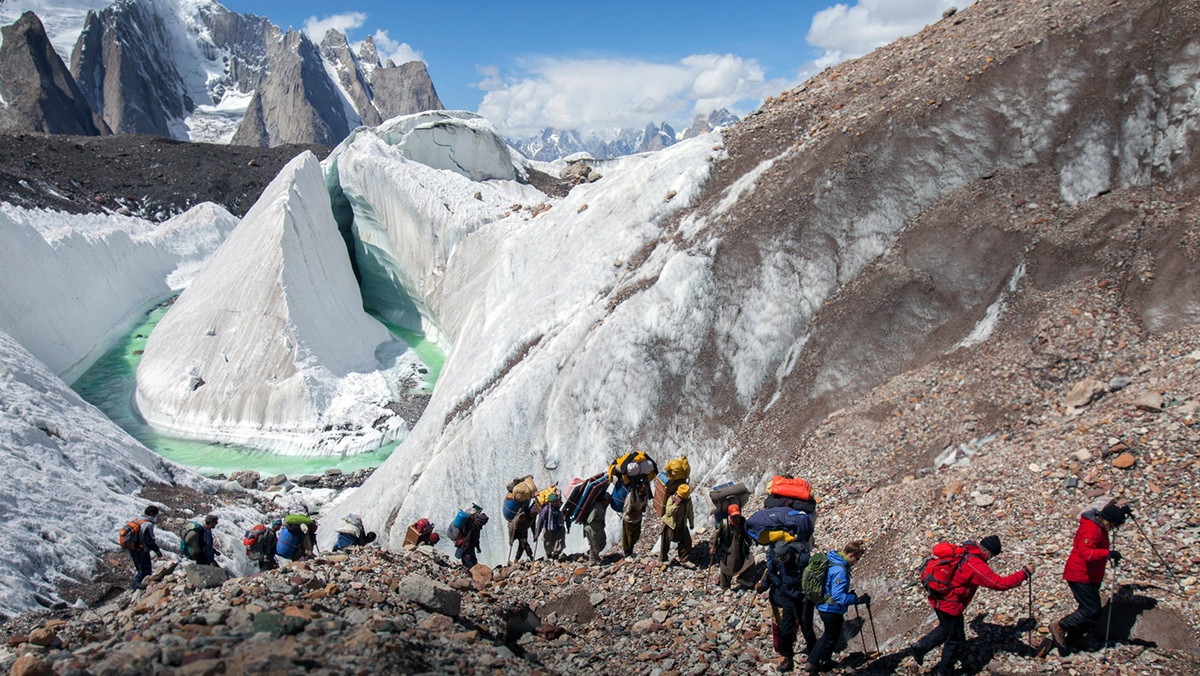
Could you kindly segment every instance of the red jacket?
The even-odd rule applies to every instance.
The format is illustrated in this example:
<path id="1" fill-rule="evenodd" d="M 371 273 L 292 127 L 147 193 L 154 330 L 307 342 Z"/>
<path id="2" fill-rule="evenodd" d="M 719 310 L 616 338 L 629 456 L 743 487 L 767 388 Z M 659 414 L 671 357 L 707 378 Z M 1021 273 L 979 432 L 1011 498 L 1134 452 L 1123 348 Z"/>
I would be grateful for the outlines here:
<path id="1" fill-rule="evenodd" d="M 1063 578 L 1069 582 L 1092 583 L 1103 583 L 1110 542 L 1107 531 L 1094 520 L 1095 512 L 1090 510 L 1082 516 L 1079 527 L 1074 537 L 1073 547 L 1064 567 Z"/>
<path id="2" fill-rule="evenodd" d="M 1028 578 L 1027 572 L 1023 569 L 1003 578 L 993 571 L 982 557 L 982 551 L 975 543 L 965 543 L 967 554 L 952 580 L 954 587 L 948 594 L 942 597 L 928 597 L 932 607 L 954 616 L 962 615 L 966 607 L 971 601 L 980 586 L 1001 591 L 1017 587 Z"/>

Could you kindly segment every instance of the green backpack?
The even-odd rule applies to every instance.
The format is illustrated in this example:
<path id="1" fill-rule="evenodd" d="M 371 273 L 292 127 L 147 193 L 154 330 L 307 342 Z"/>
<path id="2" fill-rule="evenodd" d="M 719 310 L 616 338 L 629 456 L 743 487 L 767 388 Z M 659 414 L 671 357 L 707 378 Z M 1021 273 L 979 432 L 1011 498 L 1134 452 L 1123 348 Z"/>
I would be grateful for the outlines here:
<path id="1" fill-rule="evenodd" d="M 197 532 L 203 528 L 201 524 L 194 522 L 187 522 L 181 529 L 179 533 L 180 541 L 180 551 L 183 556 L 189 558 L 193 558 L 197 555 L 187 543 L 187 535 L 192 532 Z"/>
<path id="2" fill-rule="evenodd" d="M 825 553 L 813 553 L 801 576 L 801 586 L 804 596 L 815 604 L 824 604 L 830 602 L 831 598 L 826 595 L 826 583 L 828 572 L 828 560 Z"/>

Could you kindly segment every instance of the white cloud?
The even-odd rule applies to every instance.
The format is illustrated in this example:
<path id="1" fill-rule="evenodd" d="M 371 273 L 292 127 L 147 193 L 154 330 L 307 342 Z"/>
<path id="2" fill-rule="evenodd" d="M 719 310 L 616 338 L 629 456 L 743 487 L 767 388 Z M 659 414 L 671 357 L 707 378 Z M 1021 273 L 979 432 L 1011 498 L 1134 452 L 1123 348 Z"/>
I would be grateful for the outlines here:
<path id="1" fill-rule="evenodd" d="M 386 65 L 389 59 L 398 65 L 413 61 L 423 61 L 422 53 L 416 50 L 407 43 L 398 42 L 389 37 L 387 30 L 381 29 L 372 34 L 374 39 L 381 63 Z M 355 46 L 356 52 L 359 47 Z"/>
<path id="2" fill-rule="evenodd" d="M 826 50 L 825 55 L 816 61 L 822 66 L 863 55 L 900 37 L 916 33 L 925 26 L 940 19 L 943 11 L 953 6 L 962 7 L 972 4 L 973 0 L 859 0 L 852 6 L 840 3 L 815 13 L 806 39 L 809 44 Z"/>
<path id="3" fill-rule="evenodd" d="M 305 22 L 303 31 L 310 39 L 319 44 L 329 29 L 335 29 L 345 34 L 362 26 L 367 18 L 367 14 L 360 12 L 348 12 L 319 19 L 315 16 L 310 16 Z"/>
<path id="4" fill-rule="evenodd" d="M 762 99 L 791 86 L 792 82 L 781 80 L 766 80 L 763 70 L 756 61 L 732 55 L 703 54 L 689 56 L 676 63 L 653 63 L 644 61 L 603 59 L 583 60 L 542 59 L 525 64 L 526 72 L 519 77 L 502 79 L 498 70 L 491 66 L 478 68 L 484 79 L 474 86 L 486 92 L 478 112 L 494 122 L 502 132 L 512 135 L 528 135 L 547 127 L 590 129 L 621 127 L 640 127 L 651 121 L 667 121 L 673 124 L 688 124 L 692 115 L 723 107 L 733 109 L 745 101 L 755 106 Z"/>

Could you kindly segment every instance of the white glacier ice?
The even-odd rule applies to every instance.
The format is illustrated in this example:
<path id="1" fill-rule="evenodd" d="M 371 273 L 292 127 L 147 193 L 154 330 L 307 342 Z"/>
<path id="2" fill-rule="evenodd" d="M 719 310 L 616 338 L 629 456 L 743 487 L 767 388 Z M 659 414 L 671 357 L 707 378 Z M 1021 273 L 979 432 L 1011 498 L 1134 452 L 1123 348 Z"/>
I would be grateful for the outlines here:
<path id="1" fill-rule="evenodd" d="M 142 310 L 180 287 L 232 229 L 237 220 L 221 207 L 205 203 L 160 225 L 136 218 L 107 215 L 73 215 L 44 210 L 29 210 L 0 203 L 0 237 L 6 244 L 0 248 L 0 326 L 66 381 L 71 382 L 139 319 Z"/>
<path id="2" fill-rule="evenodd" d="M 403 426 L 372 424 L 392 417 L 384 406 L 396 397 L 377 361 L 376 349 L 393 341 L 384 326 L 364 312 L 347 251 L 334 223 L 318 160 L 308 151 L 289 162 L 172 307 L 150 337 L 137 372 L 136 407 L 150 425 L 168 434 L 225 441 L 290 453 L 341 453 L 373 449 L 405 432 Z"/>
<path id="3" fill-rule="evenodd" d="M 123 521 L 139 513 L 146 502 L 131 495 L 148 481 L 196 483 L 203 480 L 146 449 L 82 399 L 9 335 L 0 330 L 0 463 L 4 468 L 4 481 L 0 481 L 0 614 L 32 610 L 58 599 L 57 586 L 64 581 L 86 579 L 96 567 L 98 553 L 115 546 L 115 535 Z"/>
<path id="4" fill-rule="evenodd" d="M 397 547 L 405 524 L 425 515 L 444 525 L 457 508 L 476 500 L 496 515 L 498 506 L 489 501 L 508 478 L 533 472 L 538 483 L 565 482 L 579 473 L 598 471 L 649 423 L 666 380 L 687 377 L 691 366 L 687 343 L 704 339 L 692 332 L 712 310 L 712 299 L 705 296 L 709 251 L 702 247 L 680 250 L 669 244 L 665 260 L 646 265 L 648 272 L 628 264 L 666 235 L 669 217 L 692 202 L 709 174 L 715 138 L 705 136 L 653 154 L 627 157 L 606 167 L 604 180 L 579 186 L 561 201 L 540 196 L 553 207 L 534 217 L 524 210 L 484 223 L 493 197 L 491 181 L 451 188 L 456 195 L 481 192 L 482 204 L 460 210 L 461 202 L 432 203 L 447 212 L 436 233 L 454 232 L 457 238 L 441 269 L 406 269 L 403 274 L 415 279 L 426 307 L 453 347 L 428 408 L 409 436 L 365 486 L 325 517 L 337 519 L 345 511 L 359 512 L 376 530 L 395 515 L 387 544 Z M 375 143 L 346 143 L 337 159 L 338 170 L 369 161 L 370 170 L 350 170 L 356 180 L 340 185 L 349 204 L 370 206 L 373 230 L 388 231 L 393 214 L 409 229 L 420 226 L 415 199 L 429 170 L 394 156 L 385 169 L 386 153 Z M 665 459 L 682 448 L 703 467 L 715 466 L 720 453 L 690 445 L 692 430 L 673 430 L 670 449 L 647 449 Z M 485 548 L 492 561 L 501 554 L 500 526 L 485 533 Z M 617 287 L 644 288 L 613 309 L 608 295 Z M 387 179 L 391 186 L 363 181 L 370 172 Z M 439 256 L 421 258 L 425 265 Z"/>

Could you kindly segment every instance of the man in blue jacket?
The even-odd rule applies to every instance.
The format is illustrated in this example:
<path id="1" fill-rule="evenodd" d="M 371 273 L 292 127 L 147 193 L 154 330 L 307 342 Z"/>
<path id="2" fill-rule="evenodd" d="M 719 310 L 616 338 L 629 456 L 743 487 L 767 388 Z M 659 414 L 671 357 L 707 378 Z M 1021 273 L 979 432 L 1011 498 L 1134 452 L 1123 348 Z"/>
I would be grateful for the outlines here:
<path id="1" fill-rule="evenodd" d="M 807 669 L 810 674 L 826 671 L 835 666 L 831 659 L 834 647 L 842 632 L 844 623 L 844 614 L 850 605 L 870 604 L 870 598 L 868 594 L 856 595 L 850 588 L 850 568 L 858 562 L 865 550 L 865 543 L 860 540 L 848 542 L 840 552 L 831 551 L 826 554 L 828 566 L 825 584 L 825 594 L 826 602 L 817 606 L 817 610 L 824 625 L 824 632 L 811 653 Z"/>

